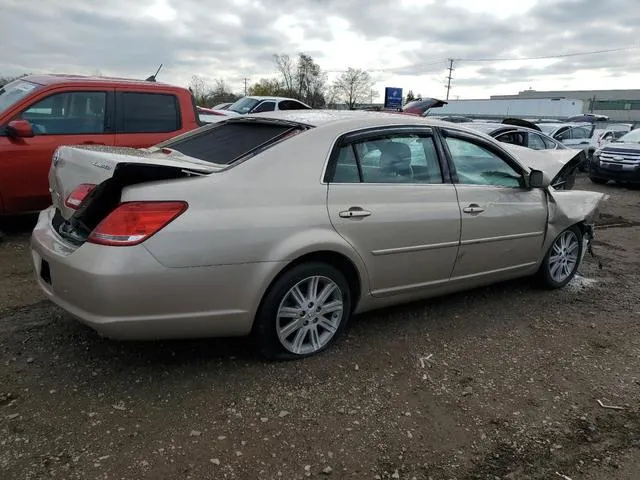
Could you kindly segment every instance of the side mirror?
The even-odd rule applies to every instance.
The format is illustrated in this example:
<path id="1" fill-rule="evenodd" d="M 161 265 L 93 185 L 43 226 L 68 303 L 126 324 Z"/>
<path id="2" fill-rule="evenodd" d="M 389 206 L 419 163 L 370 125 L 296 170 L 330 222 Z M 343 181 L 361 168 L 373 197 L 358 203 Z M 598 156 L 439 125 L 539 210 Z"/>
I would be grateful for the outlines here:
<path id="1" fill-rule="evenodd" d="M 532 188 L 546 188 L 550 185 L 550 181 L 547 175 L 543 171 L 537 170 L 531 170 L 529 174 L 529 186 Z"/>
<path id="2" fill-rule="evenodd" d="M 7 126 L 7 131 L 8 135 L 14 138 L 27 138 L 34 137 L 34 134 L 32 126 L 30 122 L 26 120 L 12 120 Z"/>

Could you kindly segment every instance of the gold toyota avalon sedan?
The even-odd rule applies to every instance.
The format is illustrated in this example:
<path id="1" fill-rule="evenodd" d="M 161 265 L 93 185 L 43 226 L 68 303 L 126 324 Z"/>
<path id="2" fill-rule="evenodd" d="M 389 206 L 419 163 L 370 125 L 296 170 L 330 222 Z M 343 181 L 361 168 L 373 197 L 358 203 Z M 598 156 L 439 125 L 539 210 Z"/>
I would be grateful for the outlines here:
<path id="1" fill-rule="evenodd" d="M 32 235 L 32 253 L 37 282 L 49 299 L 104 336 L 120 339 L 147 339 L 252 335 L 260 352 L 270 358 L 300 358 L 321 352 L 337 339 L 352 314 L 534 274 L 546 287 L 561 288 L 574 277 L 593 235 L 593 222 L 603 194 L 561 189 L 575 152 L 563 150 L 537 151 L 505 144 L 460 125 L 393 113 L 309 110 L 276 112 L 232 118 L 190 132 L 151 148 L 142 150 L 93 146 L 60 147 L 53 156 L 49 179 L 53 205 L 42 212 Z"/>

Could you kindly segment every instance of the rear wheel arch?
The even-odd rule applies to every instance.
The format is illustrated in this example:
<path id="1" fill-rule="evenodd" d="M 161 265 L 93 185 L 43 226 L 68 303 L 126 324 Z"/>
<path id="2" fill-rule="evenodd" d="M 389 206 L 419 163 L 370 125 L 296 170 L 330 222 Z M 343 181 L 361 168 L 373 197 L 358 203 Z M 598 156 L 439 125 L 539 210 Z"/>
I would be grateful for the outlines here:
<path id="1" fill-rule="evenodd" d="M 357 307 L 362 291 L 366 288 L 362 275 L 355 262 L 346 255 L 333 250 L 324 249 L 301 254 L 289 262 L 274 275 L 261 293 L 259 302 L 255 312 L 255 316 L 259 314 L 263 307 L 265 299 L 271 290 L 281 277 L 294 268 L 305 263 L 323 263 L 331 266 L 335 268 L 343 274 L 349 286 L 352 300 L 351 305 L 352 312 Z M 252 324 L 252 330 L 255 329 L 256 322 L 254 317 Z"/>
<path id="2" fill-rule="evenodd" d="M 346 255 L 333 250 L 319 250 L 303 254 L 291 261 L 276 274 L 271 280 L 263 293 L 261 303 L 266 295 L 272 287 L 286 272 L 299 265 L 306 263 L 322 263 L 327 264 L 335 268 L 343 274 L 349 285 L 352 300 L 352 311 L 356 307 L 363 290 L 363 281 L 361 273 L 355 263 Z"/>

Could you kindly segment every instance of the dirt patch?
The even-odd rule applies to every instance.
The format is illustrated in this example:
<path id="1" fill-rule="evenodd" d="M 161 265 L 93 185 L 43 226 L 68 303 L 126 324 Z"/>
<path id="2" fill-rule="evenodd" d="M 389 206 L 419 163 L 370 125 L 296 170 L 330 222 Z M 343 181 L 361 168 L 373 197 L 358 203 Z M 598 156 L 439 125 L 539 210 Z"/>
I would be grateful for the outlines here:
<path id="1" fill-rule="evenodd" d="M 539 290 L 528 278 L 355 317 L 341 341 L 323 355 L 295 363 L 270 363 L 256 357 L 246 339 L 167 342 L 116 342 L 103 339 L 42 299 L 33 281 L 28 246 L 29 228 L 15 227 L 0 245 L 0 468 L 2 479 L 251 479 L 351 478 L 356 479 L 560 479 L 556 471 L 576 480 L 640 479 L 640 305 L 640 238 L 638 192 L 614 186 L 596 187 L 612 196 L 603 206 L 604 226 L 626 221 L 626 228 L 599 228 L 594 247 L 597 259 L 587 255 L 579 276 L 568 288 L 556 291 Z M 598 398 L 608 405 L 625 406 L 623 411 L 608 411 L 597 404 Z M 581 175 L 576 188 L 591 188 Z"/>
<path id="2" fill-rule="evenodd" d="M 566 426 L 560 431 L 552 429 L 539 436 L 526 436 L 521 440 L 508 443 L 501 443 L 485 455 L 463 478 L 476 479 L 496 478 L 542 480 L 557 477 L 556 471 L 568 476 L 581 475 L 595 463 L 609 467 L 614 470 L 620 467 L 615 457 L 621 452 L 640 447 L 640 414 L 636 409 L 622 412 L 603 414 L 591 419 L 585 416 L 568 420 Z"/>

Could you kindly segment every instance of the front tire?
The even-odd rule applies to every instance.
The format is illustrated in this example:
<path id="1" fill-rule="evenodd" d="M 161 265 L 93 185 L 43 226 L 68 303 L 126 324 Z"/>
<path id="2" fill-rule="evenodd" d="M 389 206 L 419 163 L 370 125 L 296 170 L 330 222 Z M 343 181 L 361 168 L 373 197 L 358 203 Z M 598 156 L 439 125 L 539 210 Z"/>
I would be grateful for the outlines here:
<path id="1" fill-rule="evenodd" d="M 582 258 L 583 244 L 583 236 L 581 230 L 576 226 L 572 226 L 561 233 L 557 236 L 544 258 L 539 271 L 539 277 L 544 287 L 551 289 L 558 289 L 563 287 L 573 279 L 577 272 Z"/>
<path id="2" fill-rule="evenodd" d="M 259 352 L 267 358 L 283 360 L 304 358 L 321 352 L 329 347 L 339 336 L 344 329 L 351 314 L 351 292 L 347 281 L 342 273 L 331 265 L 315 262 L 310 262 L 294 266 L 279 277 L 267 291 L 256 317 L 252 334 Z"/>

